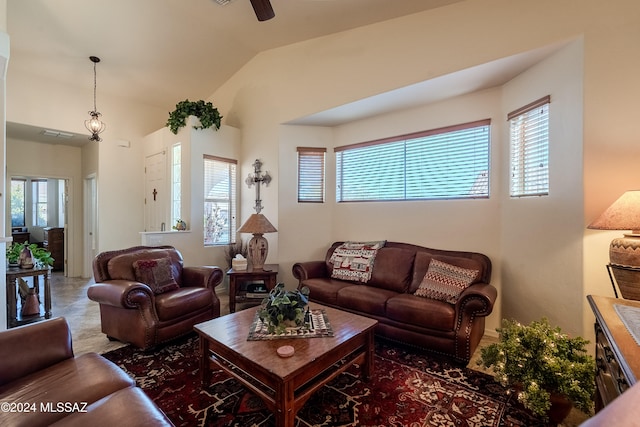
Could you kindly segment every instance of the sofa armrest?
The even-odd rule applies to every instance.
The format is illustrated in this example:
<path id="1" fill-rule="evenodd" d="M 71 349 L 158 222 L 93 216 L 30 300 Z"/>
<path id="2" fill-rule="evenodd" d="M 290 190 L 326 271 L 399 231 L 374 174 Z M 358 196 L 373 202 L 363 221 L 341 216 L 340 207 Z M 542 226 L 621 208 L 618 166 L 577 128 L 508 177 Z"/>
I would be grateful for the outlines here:
<path id="1" fill-rule="evenodd" d="M 182 287 L 201 287 L 210 288 L 215 295 L 215 287 L 221 283 L 224 277 L 223 271 L 218 266 L 199 266 L 195 267 L 189 266 L 191 267 L 183 267 L 182 276 Z"/>
<path id="2" fill-rule="evenodd" d="M 292 268 L 292 272 L 294 277 L 299 280 L 299 284 L 304 280 L 316 278 L 328 277 L 326 265 L 325 261 L 310 261 L 308 262 L 299 262 L 294 264 Z"/>
<path id="3" fill-rule="evenodd" d="M 64 318 L 60 317 L 6 330 L 0 333 L 0 386 L 32 373 L 46 368 L 67 359 L 73 358 L 72 341 L 69 326 Z"/>
<path id="4" fill-rule="evenodd" d="M 475 317 L 480 316 L 487 316 L 492 312 L 495 301 L 497 297 L 497 289 L 493 286 L 487 283 L 476 283 L 466 288 L 460 295 L 456 304 L 456 311 L 463 310 L 467 313 L 471 314 Z"/>
<path id="5" fill-rule="evenodd" d="M 115 307 L 131 309 L 136 308 L 146 303 L 153 307 L 154 294 L 148 285 L 138 282 L 126 280 L 111 280 L 103 282 L 96 283 L 90 286 L 87 292 L 88 298 L 101 304 L 111 305 Z"/>

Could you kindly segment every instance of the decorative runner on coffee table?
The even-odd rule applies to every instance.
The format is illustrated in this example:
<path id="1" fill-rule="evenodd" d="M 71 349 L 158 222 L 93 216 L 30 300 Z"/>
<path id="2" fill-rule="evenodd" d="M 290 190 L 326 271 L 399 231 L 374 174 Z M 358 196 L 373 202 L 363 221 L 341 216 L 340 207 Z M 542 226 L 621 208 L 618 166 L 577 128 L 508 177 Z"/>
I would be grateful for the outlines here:
<path id="1" fill-rule="evenodd" d="M 261 320 L 257 311 L 254 321 L 252 323 L 247 340 L 251 341 L 280 339 L 297 338 L 305 338 L 328 337 L 333 336 L 333 331 L 328 319 L 325 311 L 320 309 L 314 309 L 309 311 L 310 317 L 308 326 L 294 327 L 286 328 L 284 332 L 280 333 L 272 332 L 271 334 L 268 330 L 268 325 Z"/>
<path id="2" fill-rule="evenodd" d="M 417 350 L 377 340 L 375 361 L 376 375 L 368 382 L 362 380 L 357 366 L 342 374 L 315 393 L 297 414 L 295 426 L 416 426 L 513 427 L 517 426 L 540 427 L 545 425 L 543 421 L 530 415 L 507 390 L 493 380 L 490 375 L 455 365 L 447 361 L 430 357 Z M 162 409 L 176 426 L 274 426 L 274 417 L 259 398 L 221 371 L 214 371 L 211 384 L 203 389 L 200 383 L 198 337 L 191 337 L 151 353 L 126 347 L 103 354 L 130 374 L 153 401 Z"/>

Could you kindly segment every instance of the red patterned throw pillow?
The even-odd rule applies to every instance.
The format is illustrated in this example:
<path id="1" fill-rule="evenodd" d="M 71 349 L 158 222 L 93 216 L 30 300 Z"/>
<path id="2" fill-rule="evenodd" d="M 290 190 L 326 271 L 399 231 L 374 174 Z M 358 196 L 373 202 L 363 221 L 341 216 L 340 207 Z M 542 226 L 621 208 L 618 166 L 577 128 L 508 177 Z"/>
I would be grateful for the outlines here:
<path id="1" fill-rule="evenodd" d="M 133 265 L 137 281 L 148 285 L 156 295 L 179 288 L 173 274 L 171 262 L 169 258 L 160 258 L 158 259 L 143 259 L 135 261 Z"/>
<path id="2" fill-rule="evenodd" d="M 452 304 L 456 303 L 460 294 L 470 285 L 475 281 L 479 274 L 479 270 L 472 270 L 459 267 L 435 259 L 431 259 L 428 269 L 419 287 L 413 295 L 444 301 Z"/>

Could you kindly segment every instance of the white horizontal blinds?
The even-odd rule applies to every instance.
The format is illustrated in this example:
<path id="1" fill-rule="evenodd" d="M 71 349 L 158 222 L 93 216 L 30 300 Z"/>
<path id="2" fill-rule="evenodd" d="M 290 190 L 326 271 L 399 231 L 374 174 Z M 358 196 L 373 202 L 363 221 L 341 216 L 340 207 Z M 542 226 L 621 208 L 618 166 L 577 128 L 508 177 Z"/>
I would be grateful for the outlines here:
<path id="1" fill-rule="evenodd" d="M 236 214 L 237 199 L 236 194 L 236 178 L 237 160 L 205 155 L 204 161 L 204 245 L 213 245 L 234 243 L 237 229 Z"/>
<path id="2" fill-rule="evenodd" d="M 325 158 L 326 148 L 310 147 L 297 147 L 298 159 L 298 202 L 324 203 L 325 191 Z"/>
<path id="3" fill-rule="evenodd" d="M 411 200 L 488 197 L 489 185 L 488 173 L 489 163 L 490 119 L 474 122 L 366 143 L 336 148 L 337 168 L 337 201 L 394 200 Z"/>
<path id="4" fill-rule="evenodd" d="M 489 193 L 488 179 L 489 159 L 489 121 L 483 121 L 459 127 L 455 129 L 407 141 L 407 199 L 434 199 L 488 197 Z"/>
<path id="5" fill-rule="evenodd" d="M 342 151 L 336 152 L 337 162 L 337 201 L 403 200 L 404 196 L 404 141 L 359 147 Z"/>
<path id="6" fill-rule="evenodd" d="M 510 195 L 514 197 L 547 195 L 549 191 L 549 114 L 550 96 L 546 96 L 507 115 L 510 124 L 511 170 Z"/>

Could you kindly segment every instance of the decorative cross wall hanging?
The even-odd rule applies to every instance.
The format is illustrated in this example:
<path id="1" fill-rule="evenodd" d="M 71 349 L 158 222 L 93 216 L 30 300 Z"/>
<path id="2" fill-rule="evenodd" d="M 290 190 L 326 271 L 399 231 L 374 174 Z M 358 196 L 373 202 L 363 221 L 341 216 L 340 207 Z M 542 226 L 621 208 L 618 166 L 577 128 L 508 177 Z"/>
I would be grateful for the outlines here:
<path id="1" fill-rule="evenodd" d="M 256 203 L 254 208 L 256 211 L 256 213 L 260 213 L 262 209 L 261 201 L 260 196 L 260 184 L 268 185 L 271 181 L 271 177 L 268 172 L 261 173 L 262 162 L 257 158 L 253 164 L 254 168 L 254 174 L 249 174 L 245 181 L 249 188 L 255 184 L 256 186 Z"/>

